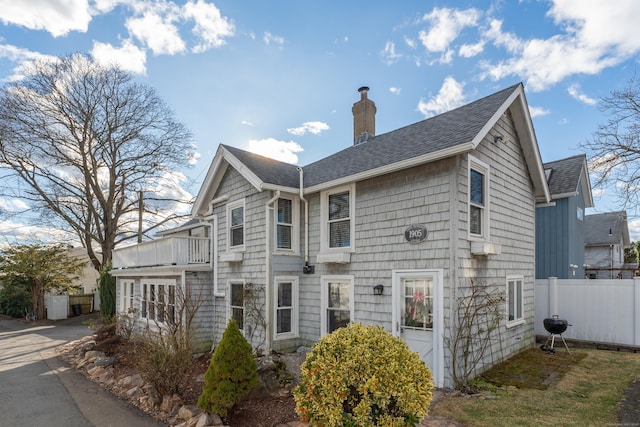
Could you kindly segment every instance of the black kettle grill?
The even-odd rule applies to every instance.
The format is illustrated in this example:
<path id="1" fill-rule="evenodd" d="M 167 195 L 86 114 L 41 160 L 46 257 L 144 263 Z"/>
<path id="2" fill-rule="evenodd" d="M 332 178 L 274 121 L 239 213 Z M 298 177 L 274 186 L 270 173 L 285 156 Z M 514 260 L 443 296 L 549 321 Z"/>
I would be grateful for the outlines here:
<path id="1" fill-rule="evenodd" d="M 545 343 L 545 344 L 541 346 L 542 351 L 547 351 L 550 355 L 555 353 L 554 345 L 556 336 L 560 337 L 568 353 L 570 354 L 570 352 L 566 342 L 562 334 L 566 330 L 569 325 L 567 319 L 560 319 L 557 314 L 551 318 L 547 318 L 543 320 L 543 324 L 545 329 L 549 334 Z M 551 341 L 551 346 L 548 346 L 550 339 Z"/>

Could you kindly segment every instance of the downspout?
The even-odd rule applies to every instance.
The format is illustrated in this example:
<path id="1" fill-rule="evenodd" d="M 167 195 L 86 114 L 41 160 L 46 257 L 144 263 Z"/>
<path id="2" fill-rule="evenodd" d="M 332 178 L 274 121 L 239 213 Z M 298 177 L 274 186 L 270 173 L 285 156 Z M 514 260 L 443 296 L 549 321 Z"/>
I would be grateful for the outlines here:
<path id="1" fill-rule="evenodd" d="M 304 265 L 306 269 L 309 265 L 309 257 L 308 234 L 308 217 L 309 219 L 308 210 L 308 201 L 304 197 L 303 193 L 304 187 L 303 170 L 301 167 L 297 167 L 299 174 L 299 195 L 300 199 L 304 202 L 305 207 L 304 218 L 305 227 L 304 234 Z"/>
<path id="2" fill-rule="evenodd" d="M 272 222 L 270 218 L 269 211 L 274 209 L 273 204 L 280 198 L 280 190 L 277 190 L 274 195 L 267 203 L 265 207 L 265 227 L 266 231 L 265 242 L 265 295 L 266 318 L 265 327 L 265 354 L 269 354 L 271 351 L 272 332 L 271 327 L 271 318 L 273 310 L 272 292 L 271 285 L 271 261 L 272 257 L 271 238 L 271 226 Z"/>

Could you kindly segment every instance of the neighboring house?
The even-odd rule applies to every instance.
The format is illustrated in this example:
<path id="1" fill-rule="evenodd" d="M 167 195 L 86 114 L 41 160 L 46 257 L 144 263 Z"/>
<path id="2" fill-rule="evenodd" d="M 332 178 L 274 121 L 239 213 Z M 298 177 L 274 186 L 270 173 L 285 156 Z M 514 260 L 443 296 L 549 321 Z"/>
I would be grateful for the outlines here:
<path id="1" fill-rule="evenodd" d="M 86 248 L 79 247 L 69 249 L 69 255 L 86 262 L 86 263 L 80 276 L 75 284 L 81 287 L 79 293 L 84 294 L 91 294 L 97 291 L 99 275 L 97 271 L 92 264 L 89 259 Z"/>
<path id="2" fill-rule="evenodd" d="M 158 308 L 173 305 L 180 291 L 200 295 L 205 300 L 198 314 L 196 335 L 204 342 L 218 342 L 230 316 L 235 318 L 250 341 L 264 350 L 285 352 L 312 345 L 323 335 L 350 322 L 379 325 L 405 340 L 431 368 L 437 387 L 452 386 L 450 342 L 460 296 L 467 295 L 473 281 L 505 293 L 504 314 L 482 368 L 534 345 L 535 203 L 550 203 L 550 195 L 522 84 L 517 84 L 454 110 L 381 135 L 375 135 L 375 105 L 368 97 L 368 88 L 360 88 L 360 100 L 353 105 L 354 145 L 305 167 L 297 167 L 225 145 L 219 147 L 194 204 L 192 221 L 154 241 L 113 251 L 113 274 L 117 277 L 118 311 L 136 310 L 142 319 L 162 321 Z"/>
<path id="3" fill-rule="evenodd" d="M 624 265 L 624 249 L 631 246 L 627 221 L 627 215 L 624 211 L 587 215 L 585 219 L 585 263 L 587 264 L 586 273 L 586 278 L 599 279 L 632 278 L 634 274 L 634 269 L 637 269 L 637 264 L 631 265 Z"/>
<path id="4" fill-rule="evenodd" d="M 536 208 L 536 279 L 542 279 L 553 277 L 561 279 L 584 278 L 585 252 L 585 209 L 593 207 L 593 201 L 586 158 L 585 154 L 545 163 L 544 168 L 552 200 L 550 204 L 540 205 Z"/>

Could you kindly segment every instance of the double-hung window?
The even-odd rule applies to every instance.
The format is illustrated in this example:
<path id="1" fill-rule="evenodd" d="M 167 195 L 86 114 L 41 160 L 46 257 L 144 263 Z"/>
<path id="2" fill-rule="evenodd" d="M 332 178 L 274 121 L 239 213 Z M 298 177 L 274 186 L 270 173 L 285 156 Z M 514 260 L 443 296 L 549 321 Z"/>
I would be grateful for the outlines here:
<path id="1" fill-rule="evenodd" d="M 244 331 L 244 299 L 245 295 L 244 290 L 244 283 L 240 281 L 236 282 L 231 281 L 229 284 L 230 289 L 229 312 L 229 317 L 234 319 L 236 321 L 238 328 L 242 331 Z"/>
<path id="2" fill-rule="evenodd" d="M 523 276 L 507 276 L 506 302 L 507 304 L 507 326 L 515 326 L 524 322 L 523 311 Z"/>
<path id="3" fill-rule="evenodd" d="M 468 182 L 469 194 L 468 200 L 469 212 L 469 235 L 473 238 L 477 238 L 488 239 L 488 220 L 489 196 L 488 192 L 489 166 L 471 157 L 470 156 L 468 172 L 469 178 Z"/>
<path id="4" fill-rule="evenodd" d="M 355 185 L 350 185 L 323 192 L 321 195 L 321 229 L 322 236 L 321 243 L 321 252 L 325 254 L 333 252 L 352 252 L 355 246 Z"/>
<path id="5" fill-rule="evenodd" d="M 277 200 L 276 223 L 276 250 L 293 250 L 294 220 L 293 209 L 294 205 L 292 200 L 287 198 L 280 198 Z"/>
<path id="6" fill-rule="evenodd" d="M 275 277 L 275 299 L 274 303 L 275 309 L 275 333 L 274 335 L 275 339 L 284 339 L 298 336 L 298 277 Z"/>
<path id="7" fill-rule="evenodd" d="M 240 249 L 244 248 L 245 228 L 245 209 L 244 200 L 239 201 L 228 204 L 227 209 L 228 235 L 229 249 Z"/>
<path id="8" fill-rule="evenodd" d="M 330 333 L 339 328 L 345 326 L 350 322 L 354 320 L 354 288 L 353 284 L 354 280 L 353 276 L 323 276 L 321 280 L 322 284 L 321 305 L 321 334 Z"/>

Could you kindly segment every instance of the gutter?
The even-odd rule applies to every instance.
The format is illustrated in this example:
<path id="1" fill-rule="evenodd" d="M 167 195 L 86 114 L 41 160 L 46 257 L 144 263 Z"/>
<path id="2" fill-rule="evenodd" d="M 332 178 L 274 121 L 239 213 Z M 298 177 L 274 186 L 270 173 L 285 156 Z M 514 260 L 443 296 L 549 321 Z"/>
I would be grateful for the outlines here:
<path id="1" fill-rule="evenodd" d="M 304 202 L 305 209 L 304 214 L 304 222 L 305 226 L 304 233 L 304 266 L 305 272 L 309 267 L 309 255 L 308 234 L 309 212 L 309 205 L 308 200 L 304 197 L 303 193 L 304 189 L 304 172 L 301 167 L 297 167 L 299 174 L 299 195 L 300 199 Z"/>

